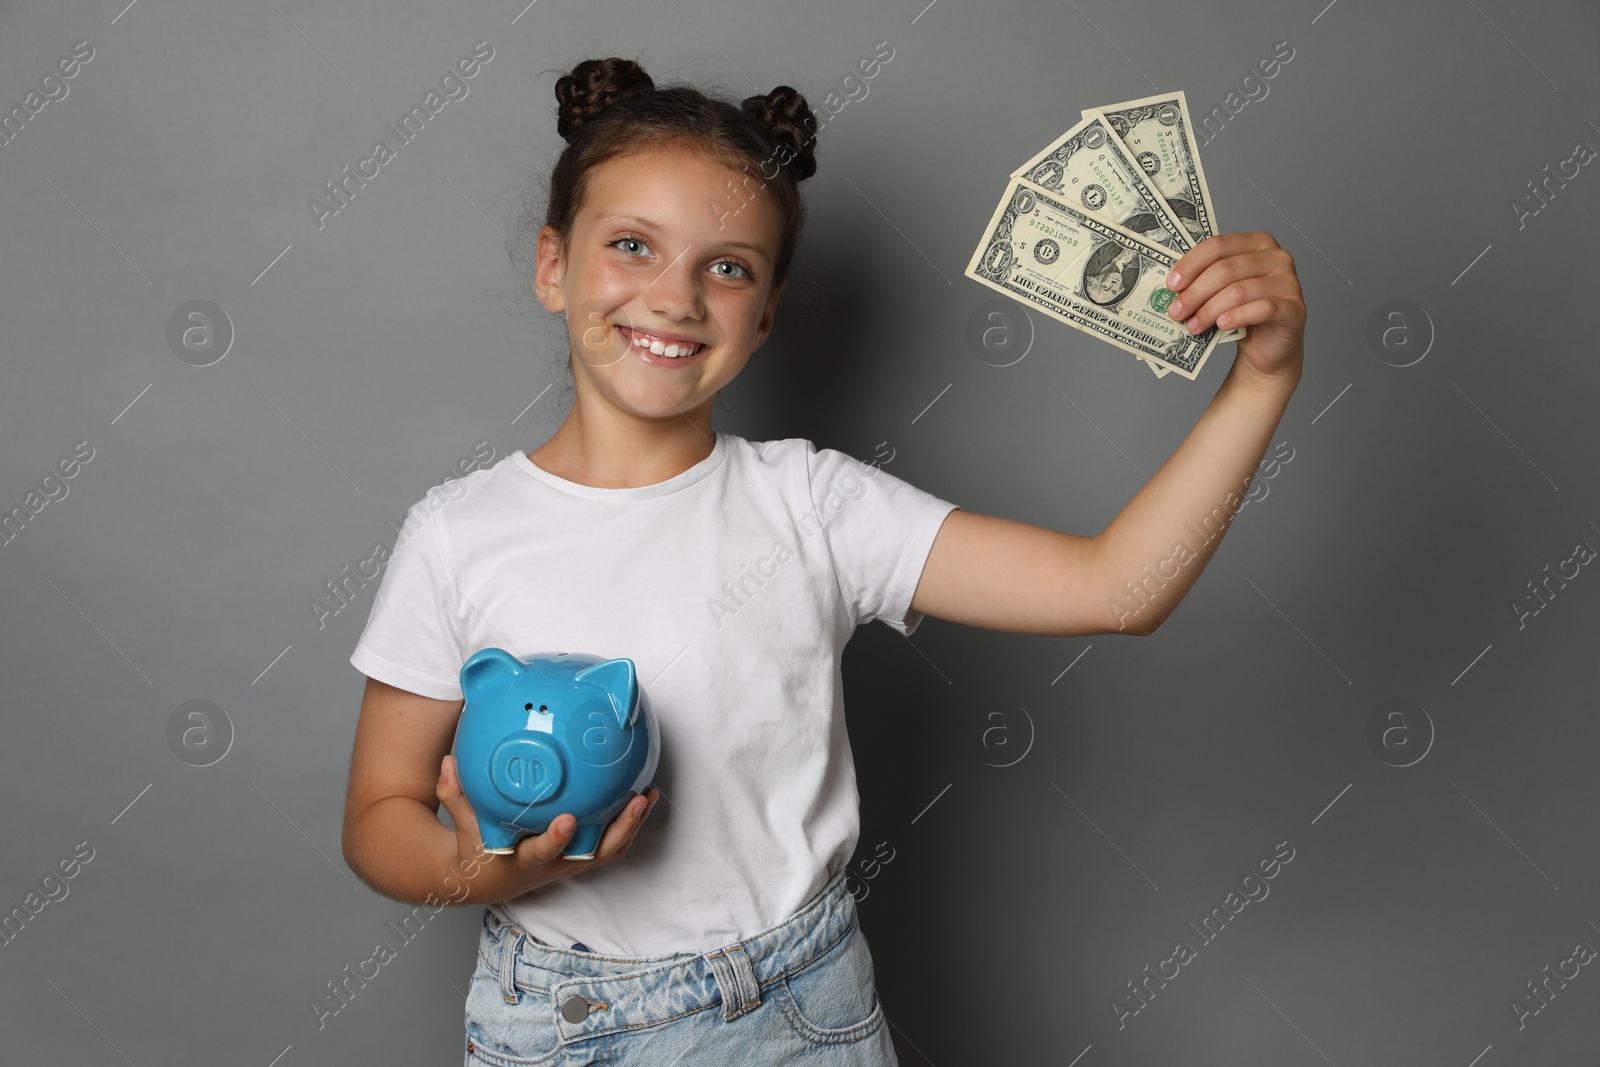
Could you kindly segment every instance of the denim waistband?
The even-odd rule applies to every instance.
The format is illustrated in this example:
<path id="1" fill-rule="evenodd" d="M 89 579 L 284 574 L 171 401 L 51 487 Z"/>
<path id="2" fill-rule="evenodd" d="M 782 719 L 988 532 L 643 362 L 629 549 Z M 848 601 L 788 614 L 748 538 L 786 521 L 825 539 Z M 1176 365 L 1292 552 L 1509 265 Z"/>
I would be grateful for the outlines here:
<path id="1" fill-rule="evenodd" d="M 548 995 L 562 1041 L 634 1029 L 720 1006 L 724 1018 L 731 1020 L 761 1004 L 762 987 L 809 964 L 850 934 L 857 920 L 855 899 L 845 886 L 847 868 L 841 867 L 815 896 L 784 922 L 743 940 L 701 953 L 681 952 L 637 958 L 559 948 L 539 940 L 485 908 L 479 951 L 487 967 L 498 976 L 502 994 L 508 1002 L 520 1002 L 524 991 Z"/>

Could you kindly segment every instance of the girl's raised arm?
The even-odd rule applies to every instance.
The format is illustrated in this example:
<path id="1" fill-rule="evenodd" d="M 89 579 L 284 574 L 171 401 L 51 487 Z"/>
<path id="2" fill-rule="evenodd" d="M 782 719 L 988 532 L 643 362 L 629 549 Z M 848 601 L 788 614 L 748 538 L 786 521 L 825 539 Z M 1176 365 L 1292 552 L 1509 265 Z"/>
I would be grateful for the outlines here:
<path id="1" fill-rule="evenodd" d="M 1018 522 L 956 510 L 947 516 L 929 554 L 911 608 L 954 622 L 1009 632 L 1064 635 L 1153 632 L 1194 585 L 1238 509 L 1302 372 L 1305 308 L 1292 257 L 1267 232 L 1219 234 L 1202 242 L 1177 260 L 1167 285 L 1179 294 L 1168 310 L 1197 334 L 1212 325 L 1250 327 L 1237 344 L 1237 357 L 1213 399 L 1178 449 L 1103 531 L 1090 538 Z"/>

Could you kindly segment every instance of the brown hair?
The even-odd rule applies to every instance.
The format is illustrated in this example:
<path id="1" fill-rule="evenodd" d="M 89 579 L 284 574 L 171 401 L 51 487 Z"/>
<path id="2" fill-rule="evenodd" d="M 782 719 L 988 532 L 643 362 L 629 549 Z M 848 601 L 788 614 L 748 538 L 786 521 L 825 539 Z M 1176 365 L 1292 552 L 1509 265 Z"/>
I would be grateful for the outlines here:
<path id="1" fill-rule="evenodd" d="M 616 156 L 668 146 L 696 148 L 732 168 L 746 171 L 742 191 L 728 193 L 728 210 L 734 210 L 756 190 L 769 189 L 782 218 L 781 242 L 769 281 L 774 289 L 786 280 L 805 220 L 805 204 L 797 185 L 815 172 L 816 118 L 803 95 L 786 84 L 736 103 L 731 98 L 686 84 L 657 85 L 635 60 L 612 57 L 584 60 L 556 81 L 557 131 L 567 143 L 549 177 L 543 218 L 532 204 L 523 211 L 518 230 L 535 236 L 543 224 L 555 229 L 566 248 L 594 168 Z"/>

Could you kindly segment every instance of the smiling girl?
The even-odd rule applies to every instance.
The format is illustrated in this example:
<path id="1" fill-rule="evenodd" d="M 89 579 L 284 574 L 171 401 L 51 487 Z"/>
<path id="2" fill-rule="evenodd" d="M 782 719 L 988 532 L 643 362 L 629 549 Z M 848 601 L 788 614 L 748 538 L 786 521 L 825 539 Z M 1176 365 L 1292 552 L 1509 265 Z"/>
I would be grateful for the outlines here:
<path id="1" fill-rule="evenodd" d="M 769 336 L 805 216 L 798 184 L 815 172 L 814 117 L 803 96 L 787 85 L 737 103 L 684 86 L 658 87 L 633 60 L 586 60 L 556 82 L 559 132 L 568 143 L 551 174 L 531 286 L 544 308 L 566 317 L 574 401 L 562 425 L 544 444 L 471 474 L 444 508 L 415 504 L 350 662 L 368 676 L 354 744 L 344 831 L 345 859 L 378 892 L 411 903 L 451 902 L 485 909 L 464 1020 L 468 1064 L 897 1063 L 845 872 L 859 837 L 858 797 L 844 715 L 840 654 L 857 625 L 877 619 L 908 637 L 926 615 L 989 630 L 1052 635 L 1153 632 L 1193 585 L 1221 538 L 1193 544 L 1171 579 L 1148 570 L 1194 537 L 1189 524 L 1236 508 L 1301 374 L 1304 308 L 1292 260 L 1266 233 L 1217 235 L 1177 260 L 1170 313 L 1193 330 L 1249 326 L 1229 373 L 1184 443 L 1103 532 L 1086 537 L 970 512 L 845 454 L 799 438 L 754 442 L 713 428 L 712 403 Z M 485 646 L 520 655 L 564 649 L 633 659 L 661 724 L 662 748 L 656 783 L 607 826 L 594 860 L 562 859 L 573 823 L 566 814 L 504 856 L 487 854 L 449 752 L 461 705 L 460 665 Z"/>

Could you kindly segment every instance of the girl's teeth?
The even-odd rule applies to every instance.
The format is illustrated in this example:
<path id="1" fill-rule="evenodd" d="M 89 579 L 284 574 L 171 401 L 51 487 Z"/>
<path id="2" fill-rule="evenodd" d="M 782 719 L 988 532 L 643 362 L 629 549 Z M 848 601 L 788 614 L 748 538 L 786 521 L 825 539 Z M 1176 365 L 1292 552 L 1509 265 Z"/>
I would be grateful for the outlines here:
<path id="1" fill-rule="evenodd" d="M 648 348 L 651 352 L 657 355 L 664 355 L 670 358 L 677 358 L 689 355 L 696 350 L 697 344 L 665 344 L 659 340 L 646 342 L 643 337 L 635 336 L 634 343 L 640 347 Z"/>

